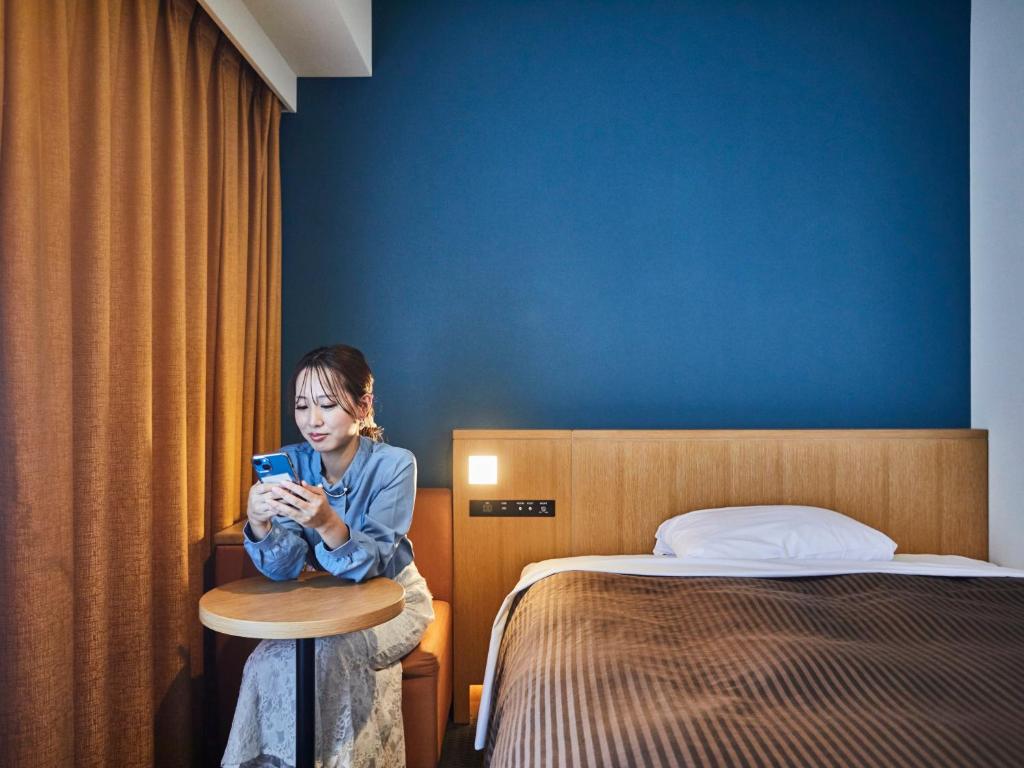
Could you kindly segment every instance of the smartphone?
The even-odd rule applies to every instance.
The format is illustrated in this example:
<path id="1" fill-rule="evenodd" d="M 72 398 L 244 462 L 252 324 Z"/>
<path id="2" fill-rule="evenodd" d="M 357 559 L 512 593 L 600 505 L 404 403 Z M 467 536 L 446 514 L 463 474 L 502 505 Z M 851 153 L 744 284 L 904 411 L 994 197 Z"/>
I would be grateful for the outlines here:
<path id="1" fill-rule="evenodd" d="M 285 480 L 298 482 L 296 473 L 289 456 L 284 453 L 269 453 L 271 454 L 256 455 L 252 456 L 252 465 L 261 482 L 266 483 L 279 483 Z"/>

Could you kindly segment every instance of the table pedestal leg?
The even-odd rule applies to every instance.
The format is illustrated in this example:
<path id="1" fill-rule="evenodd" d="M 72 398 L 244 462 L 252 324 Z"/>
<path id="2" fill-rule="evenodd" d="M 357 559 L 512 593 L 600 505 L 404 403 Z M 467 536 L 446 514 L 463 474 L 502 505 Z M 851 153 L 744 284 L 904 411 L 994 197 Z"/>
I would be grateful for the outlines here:
<path id="1" fill-rule="evenodd" d="M 315 639 L 296 639 L 296 768 L 313 768 L 315 756 L 315 654 Z"/>

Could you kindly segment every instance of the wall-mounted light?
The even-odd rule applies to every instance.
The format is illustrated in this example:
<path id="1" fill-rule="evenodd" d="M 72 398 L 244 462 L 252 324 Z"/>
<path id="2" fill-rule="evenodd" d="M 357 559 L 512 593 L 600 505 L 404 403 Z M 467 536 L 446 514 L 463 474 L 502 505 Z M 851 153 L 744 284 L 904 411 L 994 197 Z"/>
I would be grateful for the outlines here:
<path id="1" fill-rule="evenodd" d="M 497 456 L 489 455 L 472 455 L 468 457 L 468 483 L 474 485 L 490 485 L 497 484 Z"/>

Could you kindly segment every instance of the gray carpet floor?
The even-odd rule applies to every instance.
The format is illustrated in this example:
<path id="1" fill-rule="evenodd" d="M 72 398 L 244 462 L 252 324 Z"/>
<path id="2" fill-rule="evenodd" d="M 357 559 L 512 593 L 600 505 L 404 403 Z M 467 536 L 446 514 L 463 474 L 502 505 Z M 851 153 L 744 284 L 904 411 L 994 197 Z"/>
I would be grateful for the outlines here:
<path id="1" fill-rule="evenodd" d="M 475 727 L 470 725 L 459 725 L 449 722 L 445 736 L 438 768 L 483 768 L 483 752 L 475 751 L 473 747 Z"/>

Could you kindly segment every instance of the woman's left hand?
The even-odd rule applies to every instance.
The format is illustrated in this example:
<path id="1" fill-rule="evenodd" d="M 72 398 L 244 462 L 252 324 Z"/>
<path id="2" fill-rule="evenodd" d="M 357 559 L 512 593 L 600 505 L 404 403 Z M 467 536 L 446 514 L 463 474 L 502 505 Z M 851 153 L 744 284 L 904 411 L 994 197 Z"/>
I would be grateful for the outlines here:
<path id="1" fill-rule="evenodd" d="M 278 486 L 284 493 L 271 501 L 278 513 L 294 520 L 304 527 L 315 529 L 332 550 L 348 539 L 348 528 L 330 504 L 323 488 L 304 482 L 300 484 L 289 481 L 283 481 Z"/>

